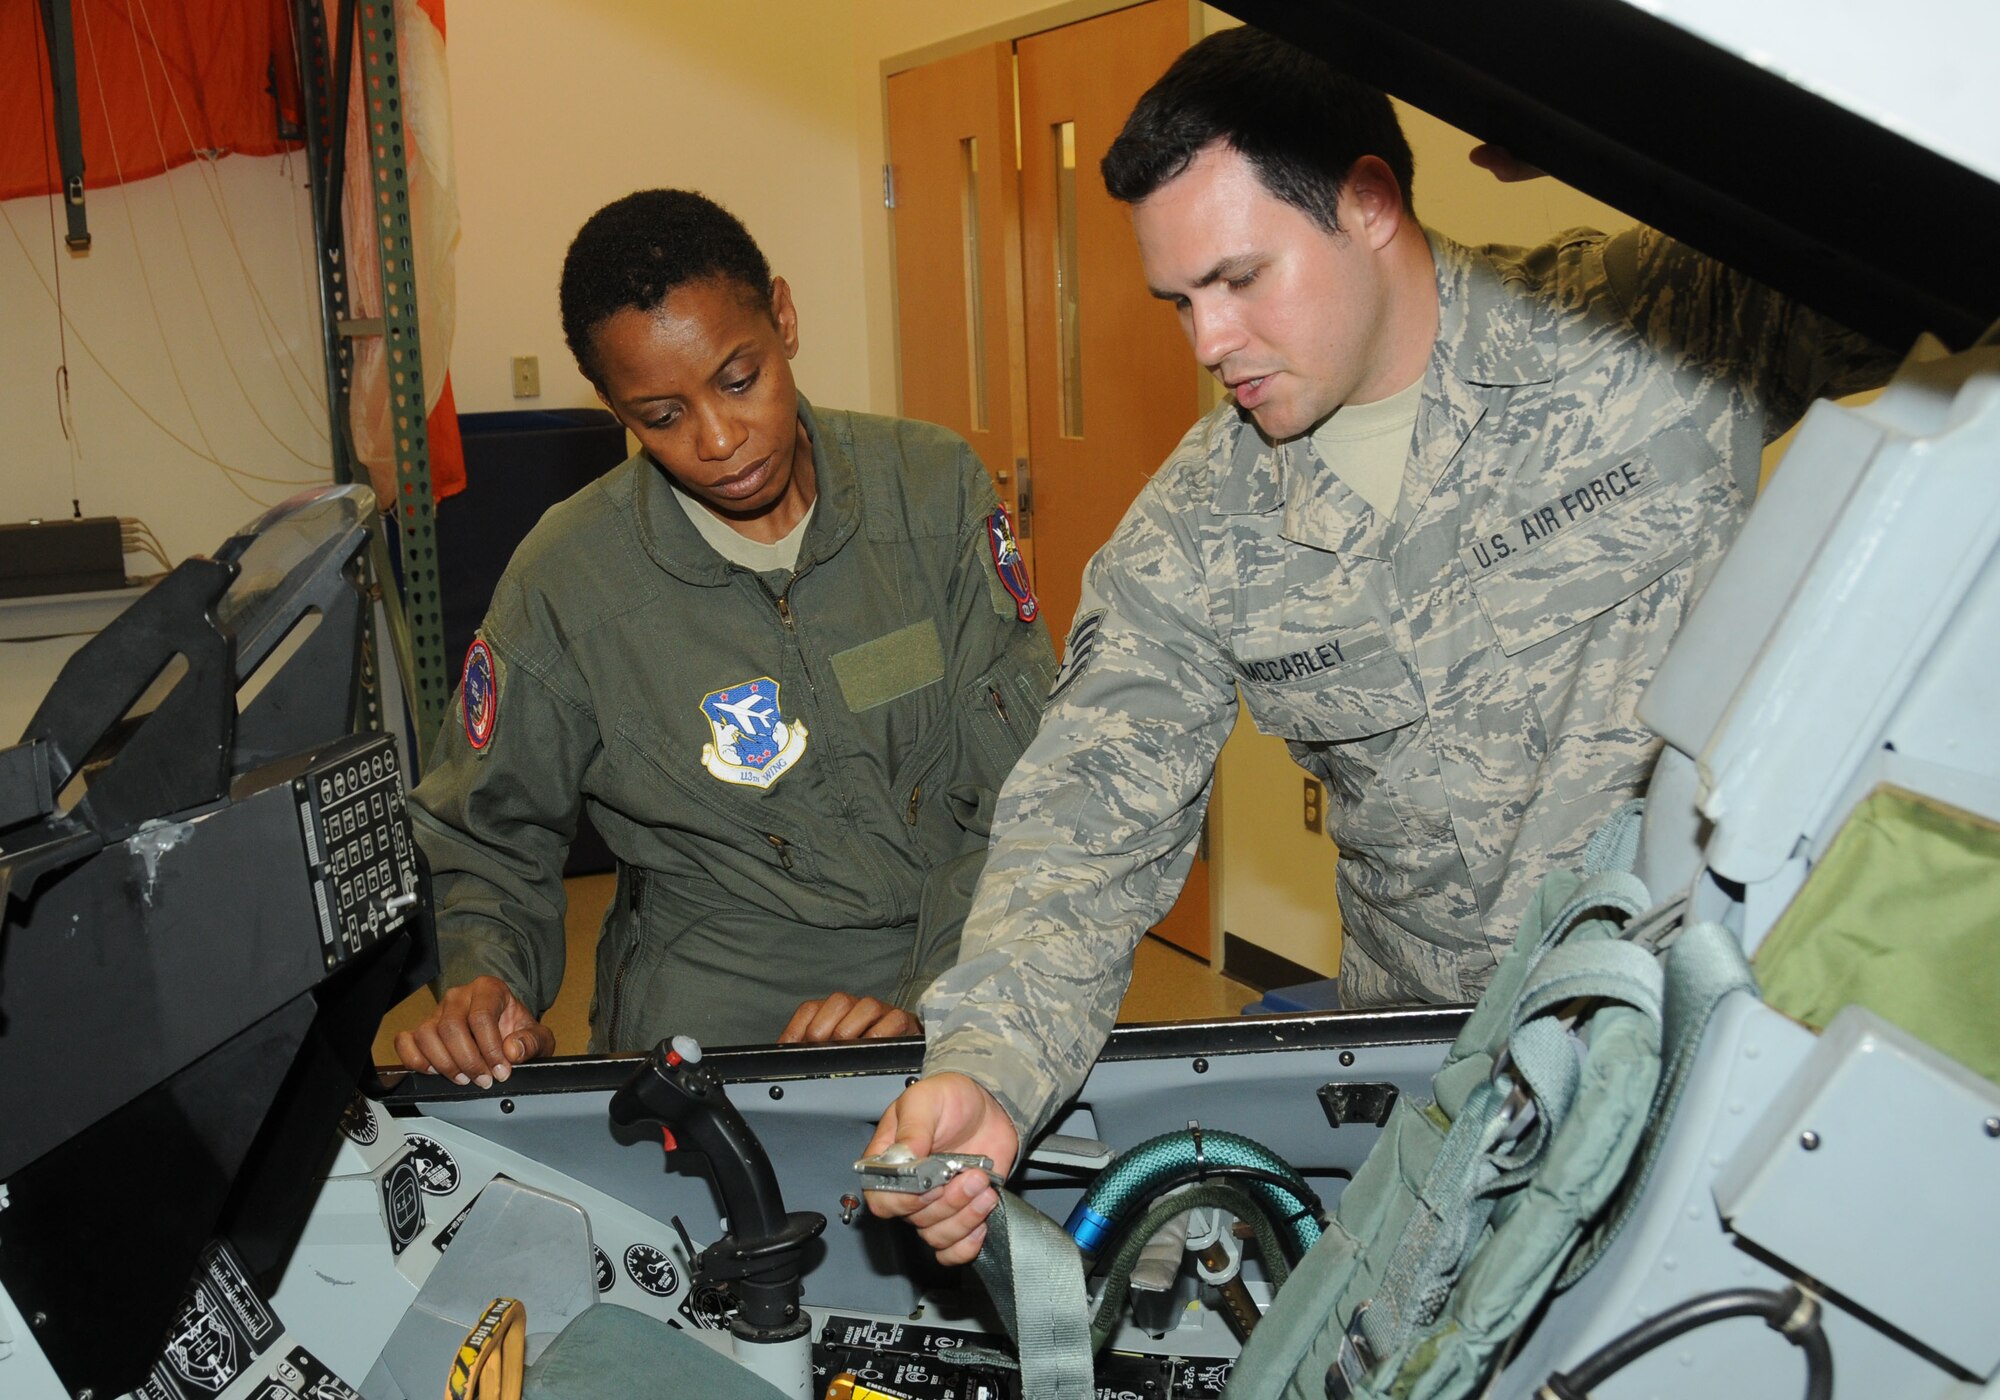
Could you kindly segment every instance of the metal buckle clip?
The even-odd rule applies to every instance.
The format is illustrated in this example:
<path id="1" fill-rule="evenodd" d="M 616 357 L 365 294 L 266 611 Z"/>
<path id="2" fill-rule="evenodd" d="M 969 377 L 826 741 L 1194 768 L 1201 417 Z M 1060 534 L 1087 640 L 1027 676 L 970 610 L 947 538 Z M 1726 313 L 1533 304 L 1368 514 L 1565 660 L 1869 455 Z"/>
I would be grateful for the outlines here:
<path id="1" fill-rule="evenodd" d="M 1366 1377 L 1374 1370 L 1378 1360 L 1363 1330 L 1363 1320 L 1369 1304 L 1365 1303 L 1356 1312 L 1348 1327 L 1335 1360 L 1327 1369 L 1324 1388 L 1327 1400 L 1351 1400 Z"/>
<path id="2" fill-rule="evenodd" d="M 879 1154 L 857 1160 L 852 1168 L 860 1177 L 862 1190 L 921 1194 L 942 1186 L 962 1171 L 977 1170 L 984 1171 L 996 1186 L 1003 1184 L 992 1173 L 993 1160 L 985 1155 L 941 1153 L 918 1158 L 903 1145 L 893 1145 Z"/>

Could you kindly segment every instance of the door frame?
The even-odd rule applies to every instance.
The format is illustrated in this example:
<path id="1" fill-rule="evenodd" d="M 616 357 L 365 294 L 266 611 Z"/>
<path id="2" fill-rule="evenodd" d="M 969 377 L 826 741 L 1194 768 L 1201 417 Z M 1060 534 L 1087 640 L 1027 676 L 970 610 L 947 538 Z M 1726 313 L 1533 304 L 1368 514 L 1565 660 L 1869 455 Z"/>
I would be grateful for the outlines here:
<path id="1" fill-rule="evenodd" d="M 887 76 L 995 42 L 1009 42 L 1142 4 L 1146 0 L 1063 0 L 1056 4 L 1006 19 L 909 51 L 880 60 L 880 79 L 886 83 Z M 1198 0 L 1187 0 L 1190 43 L 1204 36 L 1208 31 L 1203 12 L 1207 7 Z M 886 87 L 882 88 L 884 111 L 886 117 Z M 1229 26 L 1238 22 L 1222 16 Z"/>

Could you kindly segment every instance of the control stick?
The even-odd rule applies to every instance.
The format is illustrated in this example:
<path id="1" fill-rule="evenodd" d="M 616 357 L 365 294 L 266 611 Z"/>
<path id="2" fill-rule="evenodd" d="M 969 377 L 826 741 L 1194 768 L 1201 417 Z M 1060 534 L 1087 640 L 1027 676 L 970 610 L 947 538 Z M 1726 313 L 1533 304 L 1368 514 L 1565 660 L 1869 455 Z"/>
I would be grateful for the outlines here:
<path id="1" fill-rule="evenodd" d="M 738 1360 L 786 1391 L 805 1395 L 810 1387 L 809 1323 L 801 1307 L 802 1250 L 825 1229 L 825 1216 L 811 1211 L 787 1213 L 772 1165 L 756 1135 L 730 1102 L 719 1079 L 701 1065 L 702 1049 L 692 1037 L 676 1036 L 661 1042 L 611 1099 L 608 1117 L 621 1128 L 657 1123 L 667 1153 L 690 1153 L 703 1158 L 723 1200 L 729 1230 L 690 1261 L 697 1282 L 724 1285 L 739 1307 L 730 1324 Z"/>

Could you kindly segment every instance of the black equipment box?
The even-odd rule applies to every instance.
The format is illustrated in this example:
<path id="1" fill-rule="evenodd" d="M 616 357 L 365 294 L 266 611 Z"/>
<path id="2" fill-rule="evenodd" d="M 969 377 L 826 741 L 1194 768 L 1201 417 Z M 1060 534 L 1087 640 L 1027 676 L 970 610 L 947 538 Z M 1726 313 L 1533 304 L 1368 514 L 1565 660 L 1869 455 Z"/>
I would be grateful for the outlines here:
<path id="1" fill-rule="evenodd" d="M 82 519 L 59 519 L 0 524 L 0 597 L 19 597 L 126 588 L 121 521 L 114 516 Z"/>

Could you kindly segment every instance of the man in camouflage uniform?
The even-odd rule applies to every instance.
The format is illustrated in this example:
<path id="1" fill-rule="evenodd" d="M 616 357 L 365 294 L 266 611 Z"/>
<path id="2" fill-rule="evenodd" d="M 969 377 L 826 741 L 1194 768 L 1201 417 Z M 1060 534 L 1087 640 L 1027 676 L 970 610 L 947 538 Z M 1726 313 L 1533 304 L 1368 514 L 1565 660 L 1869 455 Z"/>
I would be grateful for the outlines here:
<path id="1" fill-rule="evenodd" d="M 1660 746 L 1635 715 L 1639 695 L 1754 499 L 1762 450 L 1819 394 L 1854 389 L 1889 365 L 1860 339 L 1651 230 L 1574 232 L 1536 249 L 1468 249 L 1419 227 L 1409 209 L 1410 155 L 1386 100 L 1266 35 L 1234 29 L 1192 48 L 1141 102 L 1103 164 L 1110 192 L 1130 204 L 1149 284 L 1178 307 L 1196 355 L 1235 396 L 1191 429 L 1092 563 L 1042 730 L 1008 780 L 959 963 L 926 996 L 927 1077 L 890 1108 L 872 1143 L 1013 1157 L 1082 1081 L 1111 1027 L 1139 936 L 1172 904 L 1190 864 L 1219 751 L 1243 702 L 1333 794 L 1346 1005 L 1468 1001 L 1479 995 L 1543 875 L 1577 863 L 1592 832 L 1644 785 Z M 880 1212 L 908 1214 L 948 1264 L 976 1253 L 993 1193 L 961 1178 L 933 1200 L 879 1199 Z M 1325 449 L 1325 427 L 1404 396 L 1385 483 Z"/>

